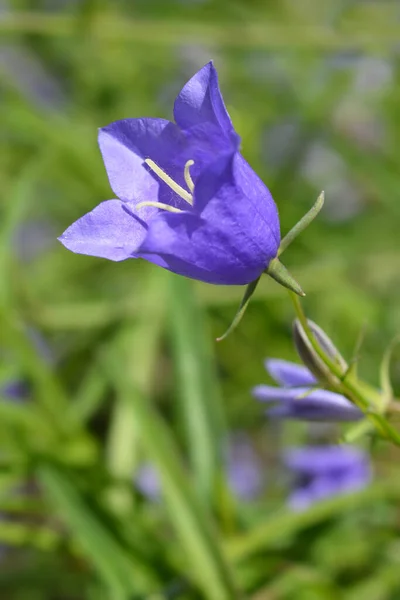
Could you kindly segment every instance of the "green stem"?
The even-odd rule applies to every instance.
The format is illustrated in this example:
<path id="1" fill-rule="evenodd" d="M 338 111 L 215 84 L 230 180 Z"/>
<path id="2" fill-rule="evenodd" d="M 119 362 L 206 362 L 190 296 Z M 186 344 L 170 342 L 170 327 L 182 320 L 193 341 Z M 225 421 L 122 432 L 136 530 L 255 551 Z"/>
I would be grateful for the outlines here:
<path id="1" fill-rule="evenodd" d="M 365 395 L 369 387 L 362 382 L 356 382 L 349 377 L 345 377 L 346 373 L 342 371 L 340 367 L 330 359 L 320 347 L 311 330 L 301 304 L 297 295 L 290 291 L 288 291 L 293 302 L 296 314 L 313 349 L 319 357 L 340 382 L 338 386 L 332 385 L 338 393 L 342 393 L 348 397 L 364 412 L 366 416 L 376 427 L 383 437 L 388 438 L 396 444 L 400 446 L 400 434 L 379 414 L 373 411 L 372 407 L 376 402 L 374 398 L 370 398 Z"/>

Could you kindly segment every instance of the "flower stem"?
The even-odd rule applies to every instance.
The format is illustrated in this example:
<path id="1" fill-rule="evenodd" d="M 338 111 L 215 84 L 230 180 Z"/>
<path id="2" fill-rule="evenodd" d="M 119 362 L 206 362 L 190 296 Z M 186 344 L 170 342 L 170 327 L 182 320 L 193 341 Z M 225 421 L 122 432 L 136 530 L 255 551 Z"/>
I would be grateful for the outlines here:
<path id="1" fill-rule="evenodd" d="M 326 354 L 319 345 L 310 328 L 305 314 L 300 301 L 297 295 L 289 290 L 289 294 L 293 302 L 296 314 L 313 349 L 319 357 L 329 369 L 340 381 L 340 385 L 334 386 L 337 392 L 345 395 L 364 412 L 367 418 L 371 421 L 382 436 L 389 439 L 396 444 L 400 446 L 400 435 L 398 431 L 390 425 L 382 415 L 375 412 L 373 407 L 376 403 L 375 398 L 371 398 L 366 395 L 367 386 L 362 382 L 355 381 L 350 377 L 334 362 Z"/>

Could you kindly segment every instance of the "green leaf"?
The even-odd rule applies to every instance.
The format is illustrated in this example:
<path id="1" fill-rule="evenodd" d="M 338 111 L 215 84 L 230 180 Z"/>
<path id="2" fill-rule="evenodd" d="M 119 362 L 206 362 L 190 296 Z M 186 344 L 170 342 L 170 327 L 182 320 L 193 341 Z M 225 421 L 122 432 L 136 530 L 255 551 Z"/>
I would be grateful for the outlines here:
<path id="1" fill-rule="evenodd" d="M 110 375 L 119 396 L 119 401 L 125 408 L 125 416 L 134 424 L 141 443 L 149 458 L 159 473 L 170 520 L 178 535 L 186 557 L 191 577 L 198 585 L 202 591 L 203 597 L 212 600 L 231 600 L 237 597 L 230 570 L 222 553 L 219 541 L 216 536 L 210 518 L 192 487 L 188 474 L 185 470 L 171 431 L 151 404 L 148 394 L 138 386 L 137 378 L 142 375 L 136 372 L 140 366 L 140 359 L 143 349 L 144 339 L 133 330 L 133 337 L 128 336 L 129 332 L 123 330 L 110 345 L 108 365 Z M 148 280 L 148 300 L 154 299 L 154 290 L 157 289 L 157 305 L 161 306 L 164 301 L 165 286 L 170 275 L 160 270 L 152 271 L 155 280 Z M 145 322 L 152 319 L 150 310 L 144 311 L 143 318 Z"/>
<path id="2" fill-rule="evenodd" d="M 149 582 L 147 575 L 143 570 L 143 565 L 135 560 L 120 544 L 89 505 L 68 474 L 63 473 L 53 466 L 43 464 L 38 467 L 37 472 L 40 481 L 59 515 L 97 571 L 99 576 L 108 588 L 113 599 L 120 600 L 132 598 L 133 592 L 142 592 L 146 590 Z"/>
<path id="3" fill-rule="evenodd" d="M 53 552 L 60 542 L 60 535 L 54 530 L 47 526 L 39 526 L 16 522 L 2 521 L 0 523 L 0 544 L 18 547 L 33 547 L 42 551 Z"/>
<path id="4" fill-rule="evenodd" d="M 387 482 L 374 484 L 359 492 L 337 496 L 331 499 L 321 501 L 315 504 L 308 510 L 296 513 L 287 509 L 277 512 L 266 520 L 257 524 L 249 533 L 238 537 L 227 543 L 228 555 L 235 561 L 240 562 L 254 554 L 265 550 L 281 540 L 286 536 L 293 535 L 307 528 L 315 525 L 332 517 L 355 510 L 363 506 L 376 503 L 384 499 L 391 498 L 396 500 L 400 499 L 400 485 L 392 480 Z"/>
<path id="5" fill-rule="evenodd" d="M 106 392 L 107 384 L 99 358 L 95 357 L 93 361 L 89 366 L 83 378 L 80 386 L 71 402 L 70 409 L 71 418 L 81 424 L 86 423 L 96 412 L 99 408 Z"/>
<path id="6" fill-rule="evenodd" d="M 136 300 L 136 305 L 140 318 L 133 321 L 127 321 L 121 333 L 121 337 L 131 349 L 131 363 L 129 367 L 129 381 L 137 394 L 148 395 L 152 385 L 157 364 L 158 347 L 163 330 L 166 303 L 164 299 L 166 291 L 163 278 L 159 276 L 159 271 L 149 268 L 146 281 L 143 282 L 140 293 Z M 125 480 L 131 479 L 138 461 L 137 434 L 137 428 L 136 417 L 130 405 L 125 402 L 123 398 L 117 398 L 115 403 L 111 420 L 107 445 L 107 463 L 110 471 L 116 479 Z M 113 494 L 114 501 L 123 509 L 127 509 L 132 499 L 122 489 Z M 105 369 L 112 368 L 112 363 L 104 364 Z M 104 360 L 108 362 L 105 355 Z"/>
<path id="7" fill-rule="evenodd" d="M 220 477 L 223 463 L 223 444 L 226 439 L 223 410 L 214 363 L 213 350 L 211 343 L 211 335 L 204 310 L 200 308 L 193 287 L 192 282 L 182 277 L 172 276 L 170 280 L 170 334 L 177 379 L 177 388 L 180 401 L 178 406 L 191 467 L 193 471 L 197 489 L 204 498 L 211 502 L 216 484 Z"/>

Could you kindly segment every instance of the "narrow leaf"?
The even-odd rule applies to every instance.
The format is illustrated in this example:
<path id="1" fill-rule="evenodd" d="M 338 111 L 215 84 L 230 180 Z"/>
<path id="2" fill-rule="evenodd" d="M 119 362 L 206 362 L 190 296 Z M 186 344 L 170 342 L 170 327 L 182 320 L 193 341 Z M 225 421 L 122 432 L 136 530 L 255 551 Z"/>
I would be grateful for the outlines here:
<path id="1" fill-rule="evenodd" d="M 131 363 L 129 367 L 129 380 L 136 394 L 148 395 L 153 383 L 158 351 L 158 347 L 163 330 L 166 303 L 164 299 L 166 292 L 165 278 L 160 277 L 160 271 L 150 268 L 147 277 L 141 287 L 141 292 L 136 302 L 139 318 L 132 321 L 127 321 L 120 335 L 131 349 Z M 125 402 L 120 396 L 115 403 L 112 416 L 107 447 L 107 461 L 110 471 L 116 479 L 127 480 L 132 479 L 138 459 L 138 450 L 137 443 L 138 439 L 136 417 L 130 405 Z M 113 497 L 116 504 L 123 510 L 127 509 L 132 500 L 132 495 L 127 495 L 123 489 L 116 491 Z M 103 366 L 110 369 L 111 364 Z"/>
<path id="2" fill-rule="evenodd" d="M 177 377 L 177 385 L 180 401 L 178 408 L 183 423 L 184 435 L 189 453 L 191 467 L 194 473 L 197 488 L 203 497 L 212 502 L 215 487 L 221 472 L 223 450 L 221 446 L 226 437 L 224 422 L 223 411 L 212 353 L 211 337 L 205 313 L 200 307 L 191 281 L 181 277 L 170 277 L 170 305 L 171 325 L 170 332 Z"/>
<path id="3" fill-rule="evenodd" d="M 40 465 L 38 469 L 38 476 L 45 490 L 63 521 L 73 534 L 78 543 L 97 571 L 103 582 L 109 589 L 111 597 L 120 600 L 128 600 L 134 592 L 142 591 L 147 582 L 140 563 L 135 565 L 136 561 L 125 550 L 97 516 L 92 507 L 89 507 L 84 497 L 71 480 L 69 476 L 50 465 Z"/>
<path id="4" fill-rule="evenodd" d="M 171 431 L 166 425 L 163 419 L 153 407 L 147 392 L 137 386 L 136 362 L 142 353 L 141 338 L 130 338 L 124 329 L 110 345 L 108 365 L 110 376 L 119 396 L 119 402 L 124 403 L 126 408 L 126 414 L 135 424 L 137 435 L 150 460 L 159 473 L 170 521 L 177 533 L 186 557 L 190 575 L 202 591 L 203 597 L 212 600 L 232 600 L 237 597 L 235 588 L 232 581 L 232 575 L 223 555 L 209 515 L 195 493 L 188 475 L 184 467 Z M 157 290 L 157 301 L 161 306 L 164 297 L 163 288 L 169 274 L 158 270 L 159 284 Z M 150 318 L 147 312 L 146 319 Z"/>

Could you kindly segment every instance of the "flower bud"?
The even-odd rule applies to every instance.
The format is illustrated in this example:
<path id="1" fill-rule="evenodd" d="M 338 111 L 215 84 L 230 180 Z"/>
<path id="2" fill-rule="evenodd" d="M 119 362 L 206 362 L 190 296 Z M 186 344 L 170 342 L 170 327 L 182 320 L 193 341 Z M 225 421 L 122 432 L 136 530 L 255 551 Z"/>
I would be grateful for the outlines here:
<path id="1" fill-rule="evenodd" d="M 312 346 L 299 320 L 297 318 L 293 324 L 293 337 L 295 346 L 298 354 L 304 364 L 314 375 L 321 383 L 337 383 L 337 378 L 323 361 Z M 348 365 L 326 333 L 315 323 L 311 320 L 307 320 L 308 325 L 316 341 L 320 348 L 340 369 L 344 374 L 348 368 Z"/>

